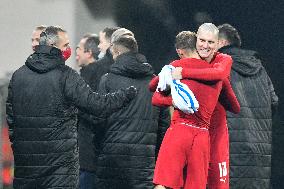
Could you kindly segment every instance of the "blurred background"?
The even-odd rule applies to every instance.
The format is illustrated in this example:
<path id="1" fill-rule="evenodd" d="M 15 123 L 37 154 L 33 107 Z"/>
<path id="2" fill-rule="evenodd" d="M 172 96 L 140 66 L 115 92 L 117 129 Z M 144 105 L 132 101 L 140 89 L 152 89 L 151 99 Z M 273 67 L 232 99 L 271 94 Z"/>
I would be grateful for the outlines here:
<path id="1" fill-rule="evenodd" d="M 7 136 L 7 126 L 5 122 L 5 103 L 7 92 L 7 85 L 11 73 L 24 64 L 27 57 L 32 53 L 31 44 L 31 34 L 34 28 L 39 25 L 60 25 L 67 30 L 70 38 L 73 54 L 66 64 L 78 70 L 75 61 L 75 48 L 81 37 L 86 33 L 96 33 L 108 26 L 118 26 L 127 28 L 134 32 L 141 53 L 145 55 L 154 68 L 156 72 L 160 71 L 161 67 L 177 57 L 173 45 L 175 36 L 179 31 L 186 30 L 196 31 L 199 25 L 205 22 L 211 22 L 217 25 L 228 23 L 237 28 L 241 36 L 244 48 L 258 51 L 262 57 L 264 65 L 271 78 L 280 101 L 278 113 L 275 117 L 273 128 L 273 145 L 272 178 L 274 188 L 284 189 L 284 110 L 284 83 L 284 62 L 283 58 L 284 54 L 284 0 L 269 1 L 263 0 L 237 1 L 219 0 L 215 1 L 203 0 L 47 0 L 25 0 L 21 1 L 13 0 L 0 0 L 0 38 L 1 46 L 0 55 L 1 59 L 0 66 L 0 102 L 1 144 L 2 148 L 0 169 L 2 173 L 0 181 L 1 188 L 9 188 L 12 180 L 13 164 L 9 142 Z"/>

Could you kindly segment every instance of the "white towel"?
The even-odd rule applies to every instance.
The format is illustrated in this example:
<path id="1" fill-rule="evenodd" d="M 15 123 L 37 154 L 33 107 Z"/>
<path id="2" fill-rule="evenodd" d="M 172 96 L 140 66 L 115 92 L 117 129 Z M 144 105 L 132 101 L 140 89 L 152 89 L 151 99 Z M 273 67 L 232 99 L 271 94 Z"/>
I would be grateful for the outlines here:
<path id="1" fill-rule="evenodd" d="M 170 86 L 172 98 L 174 103 L 177 108 L 186 113 L 193 113 L 198 110 L 199 106 L 199 104 L 193 93 L 189 88 L 188 86 L 180 82 L 180 80 L 173 80 L 171 74 L 172 70 L 176 69 L 175 68 L 175 67 L 171 65 L 167 65 L 165 66 L 164 66 L 159 74 L 159 82 L 156 91 L 163 91 L 168 87 L 166 86 Z"/>

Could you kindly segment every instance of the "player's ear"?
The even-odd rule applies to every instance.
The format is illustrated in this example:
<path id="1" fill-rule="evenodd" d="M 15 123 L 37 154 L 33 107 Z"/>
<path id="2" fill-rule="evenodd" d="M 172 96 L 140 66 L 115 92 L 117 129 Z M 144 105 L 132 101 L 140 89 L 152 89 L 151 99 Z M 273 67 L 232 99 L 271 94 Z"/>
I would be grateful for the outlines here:
<path id="1" fill-rule="evenodd" d="M 176 47 L 176 51 L 179 57 L 181 58 L 183 55 L 183 51 L 181 49 L 177 49 Z"/>

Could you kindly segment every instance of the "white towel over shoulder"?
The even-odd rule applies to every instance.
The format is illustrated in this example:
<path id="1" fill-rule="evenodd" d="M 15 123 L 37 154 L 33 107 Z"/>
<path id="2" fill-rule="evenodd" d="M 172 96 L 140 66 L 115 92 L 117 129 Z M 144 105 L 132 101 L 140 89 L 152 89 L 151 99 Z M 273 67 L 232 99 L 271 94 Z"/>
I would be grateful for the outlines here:
<path id="1" fill-rule="evenodd" d="M 167 66 L 164 66 L 159 74 L 159 82 L 156 91 L 163 91 L 168 87 L 166 86 L 170 86 L 172 98 L 174 103 L 177 108 L 186 113 L 193 113 L 198 110 L 199 106 L 199 104 L 193 93 L 189 88 L 189 87 L 178 80 L 173 80 L 171 74 L 171 73 L 173 69 L 174 71 L 175 67 L 170 65 L 165 65 Z"/>

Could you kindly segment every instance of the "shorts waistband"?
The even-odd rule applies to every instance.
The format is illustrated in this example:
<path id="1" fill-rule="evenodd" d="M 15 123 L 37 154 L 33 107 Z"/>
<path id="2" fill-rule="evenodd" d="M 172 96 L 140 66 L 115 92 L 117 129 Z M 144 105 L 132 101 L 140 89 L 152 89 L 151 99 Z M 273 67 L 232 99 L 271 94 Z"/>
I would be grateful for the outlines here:
<path id="1" fill-rule="evenodd" d="M 183 125 L 184 125 L 195 128 L 203 130 L 208 130 L 208 128 L 204 127 L 199 127 L 191 124 L 185 123 L 179 123 Z"/>

